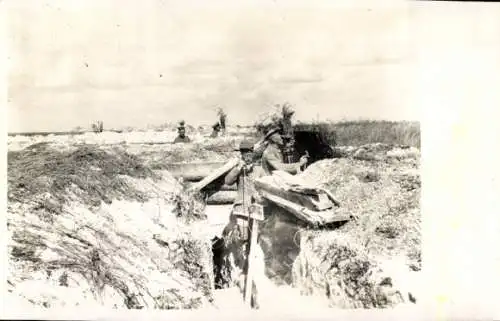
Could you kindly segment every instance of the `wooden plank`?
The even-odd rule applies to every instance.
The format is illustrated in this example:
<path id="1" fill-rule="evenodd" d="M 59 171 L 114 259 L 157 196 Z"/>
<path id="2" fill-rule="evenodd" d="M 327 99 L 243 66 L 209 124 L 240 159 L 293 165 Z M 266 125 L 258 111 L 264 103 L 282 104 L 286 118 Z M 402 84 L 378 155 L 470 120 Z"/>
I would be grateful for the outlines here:
<path id="1" fill-rule="evenodd" d="M 216 191 L 237 191 L 237 184 L 228 185 L 224 184 L 219 187 L 218 186 L 214 186 L 214 190 L 216 187 Z M 184 185 L 188 188 L 189 188 L 195 183 L 200 181 L 198 180 L 199 181 L 191 182 L 184 182 Z M 204 190 L 209 190 L 211 186 L 210 186 L 211 184 L 204 188 Z"/>
<path id="2" fill-rule="evenodd" d="M 203 189 L 206 186 L 222 176 L 223 175 L 227 174 L 230 170 L 238 164 L 240 160 L 236 158 L 233 158 L 226 163 L 222 166 L 215 170 L 210 174 L 207 176 L 202 180 L 193 184 L 191 187 L 192 190 L 199 191 Z"/>
<path id="3" fill-rule="evenodd" d="M 335 205 L 330 199 L 329 201 L 328 195 L 323 192 L 319 193 L 318 194 L 318 200 L 316 201 L 315 197 L 312 197 L 311 200 L 312 203 L 315 208 L 320 211 L 330 209 L 334 207 Z"/>
<path id="4" fill-rule="evenodd" d="M 306 215 L 303 211 L 305 208 L 301 206 L 282 198 L 271 194 L 267 192 L 262 192 L 262 196 L 272 202 L 286 210 L 301 220 L 313 224 L 322 224 L 318 217 L 314 216 L 310 217 Z"/>
<path id="5" fill-rule="evenodd" d="M 249 211 L 249 215 L 251 219 L 259 221 L 263 221 L 265 219 L 264 214 L 264 207 L 263 205 L 258 203 L 255 203 L 251 205 Z"/>
<path id="6" fill-rule="evenodd" d="M 308 216 L 311 216 L 316 215 L 320 213 L 323 217 L 323 223 L 326 224 L 337 222 L 343 222 L 351 220 L 352 216 L 347 214 L 339 214 L 334 211 L 336 210 L 329 210 L 320 212 L 316 212 L 306 209 L 304 211 L 305 214 L 306 212 Z"/>
<path id="7" fill-rule="evenodd" d="M 292 202 L 270 193 L 263 190 L 262 196 L 270 201 L 283 208 L 298 218 L 306 222 L 316 225 L 322 225 L 335 222 L 339 222 L 351 220 L 349 215 L 342 215 L 337 213 L 333 210 L 321 211 L 313 211 Z"/>
<path id="8" fill-rule="evenodd" d="M 188 172 L 184 172 L 178 171 L 180 172 L 176 172 L 172 173 L 173 176 L 178 179 L 178 178 L 182 178 L 184 181 L 189 182 L 198 182 L 208 175 L 208 173 L 200 173 L 196 172 L 194 173 Z"/>
<path id="9" fill-rule="evenodd" d="M 228 185 L 225 184 L 221 186 L 219 190 L 222 191 L 237 191 L 237 186 L 236 184 Z"/>
<path id="10" fill-rule="evenodd" d="M 178 181 L 181 177 L 185 185 L 200 181 L 207 175 L 203 176 L 199 173 L 192 173 L 186 172 L 188 173 L 183 173 L 181 169 L 179 168 L 178 168 L 171 171 L 172 170 L 167 170 L 163 169 L 159 170 L 155 170 L 155 172 L 157 172 L 163 175 L 170 175 L 174 177 Z"/>
<path id="11" fill-rule="evenodd" d="M 207 176 L 211 174 L 212 172 L 225 165 L 225 162 L 200 162 L 182 163 L 179 162 L 175 163 L 167 163 L 163 165 L 165 169 L 170 172 L 170 174 L 176 178 L 182 177 L 185 181 L 195 182 L 203 180 Z"/>
<path id="12" fill-rule="evenodd" d="M 245 283 L 244 292 L 244 300 L 246 304 L 253 308 L 252 303 L 252 298 L 251 300 L 253 290 L 254 272 L 253 255 L 254 257 L 255 247 L 257 246 L 258 226 L 258 221 L 254 219 L 250 219 L 249 223 L 250 227 L 250 240 L 247 257 L 247 267 Z"/>
<path id="13" fill-rule="evenodd" d="M 264 214 L 264 209 L 263 205 L 256 203 L 255 203 L 251 205 L 249 210 L 248 213 L 246 213 L 242 211 L 237 209 L 233 209 L 232 211 L 232 215 L 242 218 L 247 219 L 249 218 L 254 219 L 258 221 L 262 221 L 265 219 Z"/>
<path id="14" fill-rule="evenodd" d="M 279 187 L 272 185 L 265 181 L 259 180 L 255 180 L 255 186 L 259 189 L 268 192 L 273 195 L 275 195 L 292 202 L 307 208 L 311 210 L 325 210 L 333 208 L 335 205 L 334 201 L 329 199 L 329 195 L 320 190 L 320 195 L 323 194 L 327 197 L 320 199 L 319 196 L 314 196 L 300 193 L 292 191 L 285 190 Z M 318 198 L 316 201 L 315 198 Z"/>
<path id="15" fill-rule="evenodd" d="M 301 177 L 281 171 L 275 171 L 271 176 L 263 177 L 258 180 L 260 184 L 261 188 L 271 190 L 271 192 L 279 196 L 302 205 L 310 209 L 319 211 L 329 209 L 340 205 L 326 189 L 315 186 L 304 180 Z"/>
<path id="16" fill-rule="evenodd" d="M 207 198 L 207 205 L 219 205 L 230 204 L 234 203 L 237 197 L 237 192 L 235 191 L 219 191 L 214 193 Z"/>
<path id="17" fill-rule="evenodd" d="M 328 190 L 324 189 L 322 189 L 325 193 L 326 194 L 327 194 L 332 202 L 333 202 L 335 206 L 340 207 L 340 202 L 337 201 L 334 197 Z"/>

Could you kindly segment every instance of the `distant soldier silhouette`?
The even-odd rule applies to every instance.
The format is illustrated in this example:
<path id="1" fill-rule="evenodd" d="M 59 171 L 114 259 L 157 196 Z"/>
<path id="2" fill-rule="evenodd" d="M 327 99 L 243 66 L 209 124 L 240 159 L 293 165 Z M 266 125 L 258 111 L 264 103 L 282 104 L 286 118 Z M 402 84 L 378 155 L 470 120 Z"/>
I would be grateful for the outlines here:
<path id="1" fill-rule="evenodd" d="M 222 135 L 225 135 L 226 133 L 226 123 L 227 115 L 223 110 L 222 108 L 218 108 L 219 124 L 219 133 L 220 131 Z"/>
<path id="2" fill-rule="evenodd" d="M 212 127 L 213 130 L 210 136 L 211 138 L 215 138 L 218 137 L 219 134 L 221 130 L 221 126 L 219 122 L 215 123 Z"/>
<path id="3" fill-rule="evenodd" d="M 190 143 L 191 141 L 189 137 L 187 135 L 186 137 L 185 128 L 185 123 L 186 122 L 182 121 L 179 123 L 178 130 L 178 136 L 175 138 L 174 143 Z"/>

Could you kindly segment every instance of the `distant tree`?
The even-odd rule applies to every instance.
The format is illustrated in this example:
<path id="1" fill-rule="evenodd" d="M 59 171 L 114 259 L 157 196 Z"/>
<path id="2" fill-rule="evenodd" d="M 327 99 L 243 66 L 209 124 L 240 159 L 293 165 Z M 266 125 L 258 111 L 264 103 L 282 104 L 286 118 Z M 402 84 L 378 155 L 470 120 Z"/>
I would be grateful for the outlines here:
<path id="1" fill-rule="evenodd" d="M 93 132 L 98 133 L 102 133 L 103 131 L 103 122 L 101 121 L 97 121 L 91 125 L 92 129 Z"/>

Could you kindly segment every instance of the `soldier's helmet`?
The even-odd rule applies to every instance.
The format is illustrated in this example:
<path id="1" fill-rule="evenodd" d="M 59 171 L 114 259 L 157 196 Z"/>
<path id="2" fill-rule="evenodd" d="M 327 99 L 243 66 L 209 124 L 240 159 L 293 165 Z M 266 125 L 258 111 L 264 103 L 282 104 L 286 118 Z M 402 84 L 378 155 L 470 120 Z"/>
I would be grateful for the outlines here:
<path id="1" fill-rule="evenodd" d="M 241 151 L 239 152 L 246 151 L 253 151 L 254 149 L 254 143 L 249 140 L 245 139 L 246 140 L 241 141 L 238 147 L 238 148 L 235 149 L 235 151 Z"/>

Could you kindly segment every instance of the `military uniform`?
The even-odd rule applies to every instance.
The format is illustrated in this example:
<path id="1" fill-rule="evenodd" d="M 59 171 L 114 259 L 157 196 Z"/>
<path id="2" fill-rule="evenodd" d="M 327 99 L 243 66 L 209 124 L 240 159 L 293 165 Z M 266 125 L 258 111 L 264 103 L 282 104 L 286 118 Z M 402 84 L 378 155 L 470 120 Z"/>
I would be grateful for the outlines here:
<path id="1" fill-rule="evenodd" d="M 248 210 L 254 201 L 260 201 L 260 197 L 254 185 L 254 180 L 265 175 L 264 171 L 260 166 L 254 165 L 250 170 L 243 172 L 243 170 L 239 170 L 238 166 L 233 169 L 226 177 L 225 184 L 230 185 L 237 183 L 237 196 L 233 205 L 230 218 L 230 224 L 227 228 L 238 226 L 240 237 L 245 240 L 248 238 L 248 232 L 245 226 L 247 224 Z"/>
<path id="2" fill-rule="evenodd" d="M 244 165 L 243 161 L 230 171 L 226 176 L 224 182 L 228 185 L 237 184 L 237 196 L 232 208 L 230 215 L 230 220 L 222 232 L 222 237 L 224 241 L 224 262 L 220 275 L 221 282 L 223 287 L 237 283 L 241 272 L 245 270 L 245 267 L 249 237 L 248 213 L 249 208 L 255 201 L 260 202 L 260 197 L 254 185 L 254 180 L 265 175 L 261 167 L 257 165 L 251 166 Z M 252 151 L 253 144 L 243 142 L 240 146 L 240 150 Z M 245 212 L 244 208 L 248 209 Z"/>
<path id="3" fill-rule="evenodd" d="M 279 147 L 274 144 L 268 144 L 262 155 L 262 167 L 266 174 L 267 175 L 271 175 L 273 170 L 279 170 L 287 172 L 291 174 L 298 174 L 299 168 L 296 163 L 289 164 L 284 162 L 283 155 Z"/>
<path id="4" fill-rule="evenodd" d="M 219 135 L 220 131 L 221 128 L 219 123 L 217 123 L 212 126 L 212 128 L 213 130 L 210 136 L 210 138 L 215 138 Z"/>
<path id="5" fill-rule="evenodd" d="M 174 141 L 174 143 L 190 143 L 191 141 L 189 137 L 188 136 L 180 137 L 182 136 L 177 136 Z"/>
<path id="6" fill-rule="evenodd" d="M 182 120 L 179 124 L 178 128 L 179 134 L 174 140 L 173 143 L 190 143 L 191 141 L 189 137 L 185 135 L 183 136 L 180 135 L 180 131 L 183 130 L 185 131 L 185 122 L 183 121 Z"/>

